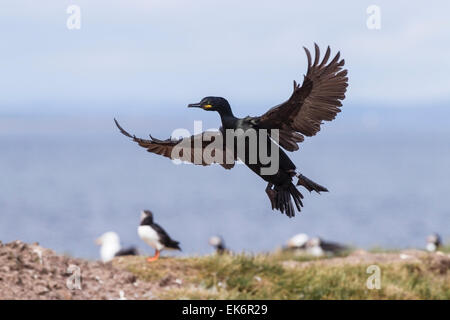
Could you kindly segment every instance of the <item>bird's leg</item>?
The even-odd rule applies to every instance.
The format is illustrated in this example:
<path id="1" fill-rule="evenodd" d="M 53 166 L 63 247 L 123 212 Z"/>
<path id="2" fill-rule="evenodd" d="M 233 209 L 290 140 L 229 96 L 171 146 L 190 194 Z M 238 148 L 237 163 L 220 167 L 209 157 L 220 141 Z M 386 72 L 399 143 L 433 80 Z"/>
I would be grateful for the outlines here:
<path id="1" fill-rule="evenodd" d="M 276 196 L 277 192 L 273 189 L 273 184 L 269 182 L 265 190 L 271 202 L 272 210 L 275 209 L 276 205 Z"/>
<path id="2" fill-rule="evenodd" d="M 292 176 L 290 177 L 295 177 L 293 176 L 299 177 L 297 176 L 301 175 L 294 170 L 288 170 L 287 172 Z"/>
<path id="3" fill-rule="evenodd" d="M 160 251 L 155 249 L 155 255 L 152 257 L 147 258 L 147 262 L 152 262 L 158 260 L 158 259 L 160 255 Z"/>

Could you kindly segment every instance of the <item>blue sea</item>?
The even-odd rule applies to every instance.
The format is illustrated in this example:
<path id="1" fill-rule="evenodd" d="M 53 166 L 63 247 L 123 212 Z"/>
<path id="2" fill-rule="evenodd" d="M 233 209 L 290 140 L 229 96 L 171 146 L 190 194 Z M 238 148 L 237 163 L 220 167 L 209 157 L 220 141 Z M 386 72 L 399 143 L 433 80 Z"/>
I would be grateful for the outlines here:
<path id="1" fill-rule="evenodd" d="M 426 235 L 437 231 L 447 240 L 450 236 L 450 113 L 446 108 L 423 107 L 419 108 L 360 108 L 356 106 L 342 112 L 335 121 L 325 124 L 319 134 L 303 143 L 299 151 L 290 155 L 302 174 L 329 188 L 330 192 L 319 195 L 302 190 L 305 197 L 303 212 L 292 219 L 271 210 L 265 191 L 266 183 L 242 164 L 229 171 L 217 166 L 175 165 L 168 159 L 147 152 L 120 134 L 112 122 L 115 116 L 127 130 L 144 138 L 150 133 L 158 138 L 168 138 L 174 128 L 193 129 L 193 120 L 204 118 L 202 113 L 188 113 L 183 109 L 179 117 L 163 112 L 104 112 L 93 114 L 12 113 L 0 115 L 0 241 L 7 242 L 17 240 L 37 242 L 58 252 L 91 259 L 98 258 L 98 249 L 93 240 L 107 230 L 120 234 L 122 246 L 135 245 L 146 255 L 154 252 L 141 242 L 136 233 L 141 209 L 149 209 L 154 212 L 156 221 L 175 239 L 180 241 L 184 254 L 206 254 L 212 251 L 207 242 L 210 236 L 218 234 L 223 236 L 228 246 L 235 251 L 258 252 L 272 250 L 284 244 L 288 238 L 300 232 L 363 248 L 379 246 L 390 248 L 424 247 Z M 219 126 L 219 118 L 207 114 L 204 129 Z"/>

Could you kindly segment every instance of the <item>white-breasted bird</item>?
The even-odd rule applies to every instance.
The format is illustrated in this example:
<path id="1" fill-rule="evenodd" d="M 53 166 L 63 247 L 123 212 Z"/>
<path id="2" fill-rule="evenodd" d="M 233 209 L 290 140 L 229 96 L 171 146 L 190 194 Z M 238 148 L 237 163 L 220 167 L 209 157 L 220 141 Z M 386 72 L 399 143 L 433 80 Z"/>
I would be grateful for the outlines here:
<path id="1" fill-rule="evenodd" d="M 140 224 L 138 228 L 138 234 L 140 238 L 150 246 L 155 249 L 155 255 L 147 259 L 148 262 L 156 261 L 160 255 L 160 251 L 165 249 L 174 250 L 182 250 L 179 246 L 179 242 L 171 239 L 167 232 L 160 226 L 154 222 L 152 211 L 146 210 L 141 211 L 141 217 Z"/>
<path id="2" fill-rule="evenodd" d="M 431 252 L 435 252 L 442 244 L 442 241 L 440 235 L 436 233 L 433 233 L 427 237 L 427 242 L 426 247 L 427 251 Z"/>
<path id="3" fill-rule="evenodd" d="M 125 249 L 121 249 L 120 239 L 117 233 L 112 231 L 110 231 L 103 234 L 98 238 L 96 240 L 96 244 L 101 246 L 100 251 L 101 260 L 104 262 L 108 262 L 112 260 L 115 256 L 134 255 L 138 255 L 136 248 L 132 247 Z"/>
<path id="4" fill-rule="evenodd" d="M 348 247 L 344 245 L 340 244 L 334 242 L 326 241 L 318 237 L 313 237 L 308 240 L 305 246 L 307 253 L 318 257 L 326 255 L 333 255 L 338 254 L 348 249 Z"/>
<path id="5" fill-rule="evenodd" d="M 287 248 L 290 249 L 304 249 L 309 239 L 309 237 L 307 234 L 303 233 L 299 233 L 294 236 L 287 241 Z"/>
<path id="6" fill-rule="evenodd" d="M 209 238 L 209 244 L 214 247 L 216 251 L 218 254 L 229 253 L 229 252 L 225 245 L 224 239 L 220 236 L 213 236 Z"/>

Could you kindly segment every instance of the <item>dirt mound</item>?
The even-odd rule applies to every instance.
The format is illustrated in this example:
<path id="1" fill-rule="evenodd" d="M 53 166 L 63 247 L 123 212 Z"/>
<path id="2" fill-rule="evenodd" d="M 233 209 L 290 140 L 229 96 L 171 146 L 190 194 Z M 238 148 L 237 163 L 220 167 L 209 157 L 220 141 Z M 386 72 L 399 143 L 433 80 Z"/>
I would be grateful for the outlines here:
<path id="1" fill-rule="evenodd" d="M 155 298 L 152 293 L 155 286 L 151 283 L 139 281 L 132 273 L 113 267 L 111 263 L 105 263 L 73 258 L 57 254 L 51 250 L 43 248 L 36 244 L 27 244 L 19 241 L 6 244 L 0 243 L 0 300 L 5 299 L 148 299 Z"/>

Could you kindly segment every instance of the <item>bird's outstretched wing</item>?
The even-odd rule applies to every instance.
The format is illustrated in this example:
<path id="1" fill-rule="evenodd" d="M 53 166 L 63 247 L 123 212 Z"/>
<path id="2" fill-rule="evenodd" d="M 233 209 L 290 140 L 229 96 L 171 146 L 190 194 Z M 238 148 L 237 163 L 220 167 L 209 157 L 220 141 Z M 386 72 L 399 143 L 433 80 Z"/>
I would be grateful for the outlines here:
<path id="1" fill-rule="evenodd" d="M 347 70 L 342 70 L 345 61 L 340 59 L 339 51 L 334 58 L 329 62 L 330 54 L 330 47 L 327 48 L 324 58 L 320 62 L 320 52 L 319 47 L 315 43 L 315 55 L 313 63 L 309 50 L 304 48 L 308 61 L 308 69 L 301 86 L 294 81 L 294 90 L 290 98 L 286 101 L 272 108 L 260 117 L 254 119 L 255 123 L 261 128 L 272 129 L 279 129 L 279 142 L 282 147 L 289 151 L 294 151 L 299 149 L 298 144 L 304 140 L 304 136 L 314 136 L 320 129 L 320 125 L 325 121 L 332 121 L 340 111 L 342 105 L 341 101 L 345 98 L 346 89 L 348 85 Z"/>
<path id="2" fill-rule="evenodd" d="M 209 165 L 216 162 L 226 169 L 230 169 L 234 167 L 235 159 L 234 154 L 225 147 L 225 142 L 220 131 L 208 131 L 189 137 L 173 140 L 171 139 L 161 140 L 154 138 L 150 135 L 150 139 L 142 139 L 130 134 L 120 126 L 116 119 L 114 119 L 116 125 L 122 134 L 132 139 L 140 146 L 147 149 L 147 151 L 167 157 L 173 160 L 176 159 L 189 162 L 200 165 Z M 216 157 L 216 150 L 218 153 Z"/>

